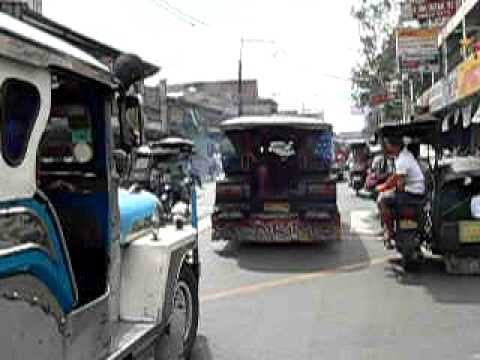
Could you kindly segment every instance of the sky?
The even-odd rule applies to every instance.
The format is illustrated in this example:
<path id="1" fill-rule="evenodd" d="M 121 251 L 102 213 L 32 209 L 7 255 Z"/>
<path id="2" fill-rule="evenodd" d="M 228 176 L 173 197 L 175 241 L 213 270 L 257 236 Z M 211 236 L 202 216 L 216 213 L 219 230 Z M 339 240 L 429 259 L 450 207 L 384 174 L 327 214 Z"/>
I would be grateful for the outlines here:
<path id="1" fill-rule="evenodd" d="M 84 0 L 80 1 L 64 0 L 43 0 L 43 11 L 44 15 L 98 40 L 111 45 L 123 51 L 136 53 L 146 60 L 161 66 L 162 70 L 159 75 L 147 81 L 150 85 L 165 77 L 169 83 L 214 80 L 236 79 L 238 75 L 238 62 L 241 38 L 246 39 L 243 49 L 243 78 L 258 78 L 260 96 L 273 98 L 279 103 L 280 109 L 306 109 L 312 111 L 324 110 L 325 120 L 333 124 L 335 131 L 359 131 L 363 126 L 363 117 L 351 115 L 351 84 L 348 79 L 352 68 L 359 59 L 358 51 L 359 45 L 358 26 L 350 14 L 351 5 L 357 0 L 337 0 L 331 1 L 309 0 L 166 0 L 170 4 L 200 20 L 194 27 L 165 10 L 165 0 Z"/>

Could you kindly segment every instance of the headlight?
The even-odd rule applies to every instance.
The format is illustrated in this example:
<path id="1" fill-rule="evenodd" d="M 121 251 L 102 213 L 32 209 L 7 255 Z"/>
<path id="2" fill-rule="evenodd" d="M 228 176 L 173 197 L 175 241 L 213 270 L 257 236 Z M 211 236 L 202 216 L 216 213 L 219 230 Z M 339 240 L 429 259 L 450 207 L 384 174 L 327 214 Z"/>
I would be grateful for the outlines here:
<path id="1" fill-rule="evenodd" d="M 471 216 L 476 219 L 480 219 L 480 197 L 478 194 L 477 196 L 473 196 L 471 199 L 470 206 L 471 204 Z"/>

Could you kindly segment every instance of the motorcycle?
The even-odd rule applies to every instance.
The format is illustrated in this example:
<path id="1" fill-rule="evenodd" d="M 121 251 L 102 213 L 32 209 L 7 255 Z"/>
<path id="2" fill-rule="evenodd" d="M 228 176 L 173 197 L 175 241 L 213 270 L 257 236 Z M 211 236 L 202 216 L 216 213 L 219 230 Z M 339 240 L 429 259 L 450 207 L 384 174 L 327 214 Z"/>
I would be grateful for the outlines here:
<path id="1" fill-rule="evenodd" d="M 422 245 L 427 241 L 427 228 L 429 216 L 429 202 L 427 198 L 418 196 L 418 199 L 410 199 L 393 209 L 394 222 L 393 237 L 395 248 L 402 256 L 402 266 L 407 271 L 414 270 L 419 264 L 422 258 Z"/>
<path id="2" fill-rule="evenodd" d="M 355 191 L 357 196 L 358 194 L 359 196 L 359 191 L 364 187 L 367 175 L 367 172 L 366 165 L 362 163 L 354 163 L 351 169 L 350 168 L 349 181 L 350 185 Z"/>

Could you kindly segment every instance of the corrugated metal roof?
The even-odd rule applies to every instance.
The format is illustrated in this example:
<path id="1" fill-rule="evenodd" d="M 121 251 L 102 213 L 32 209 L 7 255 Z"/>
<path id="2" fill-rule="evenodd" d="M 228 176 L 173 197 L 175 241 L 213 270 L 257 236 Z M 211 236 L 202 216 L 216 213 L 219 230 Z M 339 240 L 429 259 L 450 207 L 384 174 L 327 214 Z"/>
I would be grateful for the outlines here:
<path id="1" fill-rule="evenodd" d="M 13 34 L 25 39 L 61 53 L 78 59 L 94 67 L 99 70 L 109 73 L 109 69 L 95 58 L 87 53 L 79 49 L 60 39 L 41 31 L 34 27 L 24 23 L 4 13 L 0 13 L 0 32 L 4 32 Z"/>

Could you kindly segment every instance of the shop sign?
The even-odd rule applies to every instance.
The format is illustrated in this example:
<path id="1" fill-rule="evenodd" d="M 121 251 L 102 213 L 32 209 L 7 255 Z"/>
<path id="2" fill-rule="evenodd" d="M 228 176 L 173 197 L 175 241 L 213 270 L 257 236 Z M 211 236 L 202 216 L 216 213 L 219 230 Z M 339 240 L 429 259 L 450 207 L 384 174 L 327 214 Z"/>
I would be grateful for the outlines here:
<path id="1" fill-rule="evenodd" d="M 376 106 L 387 103 L 395 98 L 393 95 L 394 94 L 383 94 L 379 95 L 375 95 L 371 96 L 370 103 L 371 106 Z"/>
<path id="2" fill-rule="evenodd" d="M 440 55 L 438 47 L 438 29 L 436 28 L 422 29 L 402 28 L 397 30 L 397 55 L 399 59 L 401 70 L 408 72 L 438 72 L 440 68 Z"/>
<path id="3" fill-rule="evenodd" d="M 446 21 L 456 13 L 459 2 L 458 0 L 411 0 L 412 12 L 413 18 L 417 20 L 422 23 L 429 21 L 437 23 L 441 23 Z"/>
<path id="4" fill-rule="evenodd" d="M 470 59 L 458 66 L 458 76 L 457 95 L 458 99 L 461 99 L 471 95 L 480 90 L 480 59 Z"/>

